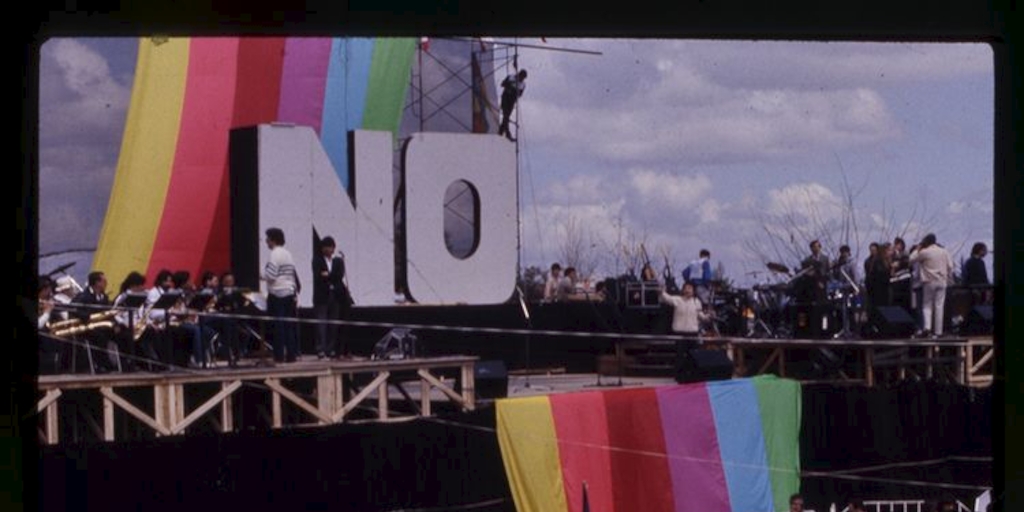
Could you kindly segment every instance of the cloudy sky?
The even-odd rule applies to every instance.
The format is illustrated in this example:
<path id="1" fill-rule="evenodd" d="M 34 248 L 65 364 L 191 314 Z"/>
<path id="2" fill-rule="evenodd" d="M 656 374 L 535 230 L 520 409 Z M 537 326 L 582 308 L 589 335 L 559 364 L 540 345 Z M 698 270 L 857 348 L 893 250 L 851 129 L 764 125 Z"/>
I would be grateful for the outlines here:
<path id="1" fill-rule="evenodd" d="M 765 260 L 795 265 L 794 247 L 805 247 L 807 237 L 823 237 L 826 253 L 835 254 L 839 244 L 848 243 L 862 260 L 868 242 L 903 233 L 911 242 L 930 230 L 960 258 L 974 241 L 992 242 L 993 150 L 993 65 L 990 47 L 980 44 L 812 43 L 665 40 L 551 39 L 524 43 L 599 51 L 600 56 L 520 48 L 518 64 L 530 72 L 519 115 L 523 264 L 546 266 L 558 259 L 568 225 L 583 235 L 600 275 L 625 271 L 620 245 L 643 241 L 659 268 L 665 253 L 678 269 L 704 246 L 725 266 L 726 275 L 744 285 L 762 279 Z M 135 39 L 53 39 L 43 45 L 40 74 L 40 249 L 43 254 L 95 247 L 109 195 L 131 88 L 136 48 Z M 42 272 L 60 263 L 60 256 L 41 262 Z"/>

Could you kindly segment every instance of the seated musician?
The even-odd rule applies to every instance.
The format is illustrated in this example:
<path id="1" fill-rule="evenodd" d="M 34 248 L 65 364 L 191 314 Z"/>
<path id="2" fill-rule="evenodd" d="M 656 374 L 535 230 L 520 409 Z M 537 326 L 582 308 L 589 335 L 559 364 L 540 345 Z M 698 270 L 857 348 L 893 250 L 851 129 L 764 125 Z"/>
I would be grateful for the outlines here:
<path id="1" fill-rule="evenodd" d="M 60 318 L 61 313 L 54 310 L 53 283 L 48 276 L 39 276 L 37 295 L 38 307 L 38 315 L 37 328 L 40 333 L 39 340 L 39 364 L 40 374 L 50 374 L 57 373 L 59 357 L 61 352 L 61 347 L 55 339 L 46 335 L 50 323 Z"/>
<path id="2" fill-rule="evenodd" d="M 177 289 L 183 292 L 182 299 L 169 311 L 173 314 L 172 321 L 177 320 L 178 327 L 188 333 L 188 337 L 192 342 L 192 355 L 188 363 L 191 368 L 207 367 L 209 362 L 207 357 L 208 349 L 216 336 L 216 332 L 211 327 L 200 322 L 196 311 L 187 308 L 189 304 L 198 293 L 190 280 L 190 275 L 188 271 L 180 270 L 173 274 L 172 279 Z"/>
<path id="3" fill-rule="evenodd" d="M 578 278 L 576 269 L 573 267 L 567 267 L 564 272 L 564 275 L 557 288 L 555 297 L 557 302 L 597 300 L 601 300 L 597 297 L 593 297 L 584 290 L 577 290 Z"/>
<path id="4" fill-rule="evenodd" d="M 175 347 L 184 340 L 192 340 L 190 333 L 178 327 L 176 320 L 173 325 L 168 315 L 169 310 L 154 307 L 162 296 L 168 293 L 174 293 L 176 288 L 172 272 L 166 269 L 162 269 L 158 273 L 153 286 L 148 292 L 146 303 L 148 331 L 145 335 L 145 344 L 150 350 L 151 356 L 166 365 L 174 365 L 177 360 Z M 161 367 L 154 367 L 155 371 Z"/>
<path id="5" fill-rule="evenodd" d="M 556 300 L 556 291 L 562 277 L 560 276 L 562 269 L 559 263 L 556 262 L 551 265 L 549 273 L 546 280 L 543 295 L 543 302 L 551 302 Z"/>
<path id="6" fill-rule="evenodd" d="M 62 313 L 55 311 L 55 302 L 53 298 L 53 281 L 47 276 L 39 276 L 37 293 L 39 314 L 38 317 L 37 327 L 39 331 L 45 331 L 50 323 L 57 320 Z"/>
<path id="7" fill-rule="evenodd" d="M 84 307 L 79 310 L 78 315 L 82 322 L 89 323 L 90 316 L 110 310 L 111 304 L 106 292 L 107 280 L 105 274 L 99 271 L 89 272 L 87 287 L 72 299 L 73 303 Z M 85 337 L 88 343 L 100 352 L 106 351 L 111 352 L 113 347 L 108 347 L 113 341 L 113 333 L 111 329 L 105 328 L 90 329 L 86 332 Z M 108 372 L 116 369 L 116 364 L 111 362 L 111 357 L 99 357 L 93 356 L 93 369 L 97 372 Z"/>
<path id="8" fill-rule="evenodd" d="M 220 314 L 229 315 L 242 313 L 244 299 L 235 285 L 235 278 L 233 273 L 229 271 L 221 274 L 216 287 L 215 311 Z M 221 340 L 227 348 L 229 367 L 237 367 L 237 361 L 242 355 L 239 343 L 239 324 L 236 319 L 227 317 L 212 318 L 213 328 L 219 332 Z M 207 284 L 211 284 L 215 281 L 207 281 Z"/>
<path id="9" fill-rule="evenodd" d="M 119 347 L 121 353 L 126 354 L 140 355 L 139 351 L 134 350 L 138 339 L 146 327 L 146 319 L 142 317 L 146 308 L 144 302 L 134 311 L 130 311 L 126 308 L 120 309 L 115 318 L 114 338 Z M 115 308 L 121 308 L 130 295 L 145 295 L 145 278 L 141 273 L 134 271 L 127 275 L 120 285 L 119 292 L 113 303 Z M 124 365 L 130 369 L 135 367 L 134 362 L 130 359 Z"/>
<path id="10" fill-rule="evenodd" d="M 234 326 L 229 326 L 229 321 L 219 317 L 203 315 L 199 317 L 199 324 L 208 353 L 215 356 L 219 348 L 214 343 L 219 340 L 222 344 L 227 341 L 223 336 L 225 330 Z M 220 279 L 218 275 L 211 271 L 206 271 L 201 275 L 198 297 L 209 297 L 203 308 L 203 313 L 215 313 L 220 312 L 221 288 Z M 228 345 L 229 362 L 233 362 L 231 355 L 232 345 Z"/>

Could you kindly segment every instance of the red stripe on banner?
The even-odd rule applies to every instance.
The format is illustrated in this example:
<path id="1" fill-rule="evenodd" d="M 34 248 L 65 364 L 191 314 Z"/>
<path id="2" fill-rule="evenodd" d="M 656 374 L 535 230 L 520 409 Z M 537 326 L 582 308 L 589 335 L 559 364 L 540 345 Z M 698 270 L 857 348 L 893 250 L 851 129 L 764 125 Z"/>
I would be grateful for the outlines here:
<path id="1" fill-rule="evenodd" d="M 212 237 L 215 213 L 218 209 L 222 192 L 221 187 L 227 164 L 227 147 L 234 103 L 239 38 L 194 38 L 190 45 L 187 80 L 175 154 L 167 197 L 146 275 L 153 276 L 162 268 L 190 271 L 195 278 L 205 257 L 207 241 Z"/>
<path id="2" fill-rule="evenodd" d="M 549 397 L 557 436 L 559 440 L 558 449 L 569 512 L 583 512 L 583 482 L 587 482 L 589 503 L 594 510 L 612 512 L 614 508 L 610 454 L 608 450 L 609 436 L 604 399 L 601 392 L 585 392 L 581 393 L 554 394 Z"/>
<path id="3" fill-rule="evenodd" d="M 279 102 L 285 38 L 243 38 L 239 44 L 233 110 L 230 126 L 234 128 L 249 126 L 276 121 Z M 211 232 L 201 264 L 201 270 L 212 270 L 219 273 L 230 268 L 230 178 L 228 162 L 225 159 Z"/>
<path id="4" fill-rule="evenodd" d="M 631 510 L 650 512 L 672 512 L 674 508 L 672 486 L 657 398 L 654 388 L 644 389 L 611 391 L 604 393 L 609 439 L 612 450 L 610 454 L 615 508 L 622 511 Z"/>

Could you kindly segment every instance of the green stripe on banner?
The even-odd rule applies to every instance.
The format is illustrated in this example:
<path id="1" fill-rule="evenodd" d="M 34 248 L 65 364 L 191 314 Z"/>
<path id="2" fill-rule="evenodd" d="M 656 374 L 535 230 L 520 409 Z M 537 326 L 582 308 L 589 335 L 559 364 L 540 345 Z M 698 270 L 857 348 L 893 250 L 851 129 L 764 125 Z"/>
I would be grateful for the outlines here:
<path id="1" fill-rule="evenodd" d="M 772 376 L 760 376 L 752 379 L 757 392 L 767 459 L 770 469 L 770 476 L 774 510 L 779 511 L 789 511 L 789 496 L 800 491 L 800 465 L 799 440 L 801 417 L 801 388 L 799 382 Z"/>
<path id="2" fill-rule="evenodd" d="M 378 130 L 389 131 L 396 137 L 409 83 L 410 72 L 415 49 L 415 40 L 411 38 L 379 38 L 375 40 L 362 127 L 369 130 Z"/>

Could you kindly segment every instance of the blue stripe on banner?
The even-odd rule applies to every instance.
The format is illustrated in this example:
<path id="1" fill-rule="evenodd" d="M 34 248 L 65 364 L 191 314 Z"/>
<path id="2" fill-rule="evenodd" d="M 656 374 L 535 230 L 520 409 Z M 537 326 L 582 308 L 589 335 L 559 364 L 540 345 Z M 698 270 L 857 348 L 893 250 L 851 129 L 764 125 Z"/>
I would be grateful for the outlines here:
<path id="1" fill-rule="evenodd" d="M 373 51 L 373 39 L 363 38 L 336 38 L 332 40 L 322 114 L 321 142 L 343 186 L 347 190 L 349 186 L 348 151 L 348 131 L 360 128 L 362 123 Z"/>
<path id="2" fill-rule="evenodd" d="M 708 383 L 708 394 L 711 403 L 732 512 L 771 512 L 773 508 L 773 498 L 767 457 L 756 388 L 749 379 Z"/>

